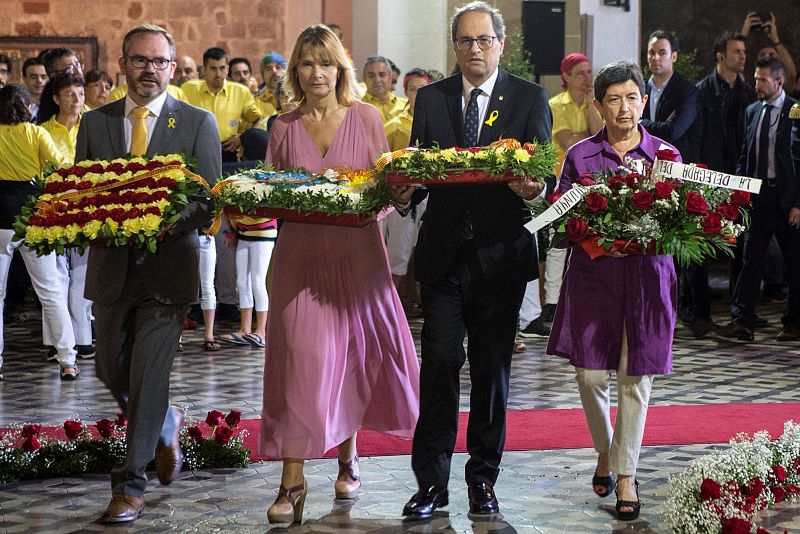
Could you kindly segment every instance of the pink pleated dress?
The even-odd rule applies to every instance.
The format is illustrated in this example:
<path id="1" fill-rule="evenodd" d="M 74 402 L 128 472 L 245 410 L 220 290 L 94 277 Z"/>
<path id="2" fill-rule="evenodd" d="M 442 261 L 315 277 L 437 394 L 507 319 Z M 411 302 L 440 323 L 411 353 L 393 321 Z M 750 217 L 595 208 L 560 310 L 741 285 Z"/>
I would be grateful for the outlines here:
<path id="1" fill-rule="evenodd" d="M 384 242 L 376 223 L 362 228 L 284 222 L 272 256 L 272 278 L 266 340 L 263 405 L 259 453 L 274 458 L 318 458 L 363 428 L 411 439 L 417 421 L 419 401 L 419 368 L 415 347 L 399 297 L 393 285 Z M 377 156 L 388 147 L 378 110 L 357 101 L 350 107 L 325 156 L 320 154 L 308 133 L 297 110 L 277 117 L 270 132 L 267 158 L 277 169 L 303 167 L 316 173 L 332 167 L 371 168 Z"/>

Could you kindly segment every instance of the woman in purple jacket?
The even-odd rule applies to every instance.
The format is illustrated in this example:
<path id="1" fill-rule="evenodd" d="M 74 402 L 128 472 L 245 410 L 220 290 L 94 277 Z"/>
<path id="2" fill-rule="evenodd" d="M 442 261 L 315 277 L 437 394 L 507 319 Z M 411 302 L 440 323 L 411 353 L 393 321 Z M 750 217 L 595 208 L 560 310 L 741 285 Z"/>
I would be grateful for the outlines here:
<path id="1" fill-rule="evenodd" d="M 575 367 L 580 394 L 594 446 L 599 456 L 592 484 L 596 494 L 604 498 L 616 488 L 617 495 L 616 514 L 619 520 L 633 520 L 639 516 L 638 484 L 635 477 L 653 376 L 671 373 L 673 331 L 676 317 L 676 277 L 671 256 L 624 255 L 617 253 L 592 260 L 578 245 L 572 251 L 547 348 L 548 353 L 568 358 Z M 677 150 L 649 133 L 638 123 L 647 98 L 641 71 L 637 65 L 625 62 L 616 62 L 605 66 L 598 73 L 594 82 L 595 104 L 607 125 L 594 136 L 575 144 L 566 154 L 559 185 L 561 192 L 569 190 L 582 173 L 617 169 L 627 157 L 652 163 L 659 148 Z M 612 369 L 617 372 L 618 403 L 615 430 L 610 423 L 609 381 Z"/>

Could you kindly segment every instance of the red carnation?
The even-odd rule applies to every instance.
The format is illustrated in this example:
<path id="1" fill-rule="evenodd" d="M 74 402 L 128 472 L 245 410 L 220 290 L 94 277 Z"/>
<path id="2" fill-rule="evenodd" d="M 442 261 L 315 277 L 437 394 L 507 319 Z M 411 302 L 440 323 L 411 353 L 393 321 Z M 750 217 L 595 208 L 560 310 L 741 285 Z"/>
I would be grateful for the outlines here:
<path id="1" fill-rule="evenodd" d="M 93 183 L 87 181 L 85 182 L 81 182 L 77 184 L 76 189 L 79 190 L 85 190 L 89 189 L 93 187 Z"/>
<path id="2" fill-rule="evenodd" d="M 586 207 L 589 212 L 597 212 L 606 210 L 608 206 L 608 199 L 604 196 L 595 192 L 590 192 L 587 196 L 585 200 Z"/>
<path id="3" fill-rule="evenodd" d="M 213 410 L 208 412 L 207 417 L 205 421 L 208 425 L 213 427 L 221 425 L 225 418 L 225 415 L 221 412 L 217 410 Z"/>
<path id="4" fill-rule="evenodd" d="M 571 217 L 567 220 L 566 227 L 566 232 L 569 239 L 574 242 L 578 242 L 584 239 L 588 234 L 589 229 L 588 227 L 588 223 L 585 219 L 578 217 Z"/>
<path id="5" fill-rule="evenodd" d="M 55 172 L 59 177 L 66 178 L 69 174 L 69 169 L 64 168 L 60 168 L 55 171 Z"/>
<path id="6" fill-rule="evenodd" d="M 708 205 L 704 198 L 699 194 L 695 192 L 689 191 L 686 196 L 686 210 L 688 213 L 702 215 L 706 214 L 708 210 Z"/>
<path id="7" fill-rule="evenodd" d="M 751 534 L 751 523 L 746 520 L 738 518 L 727 518 L 722 521 L 722 534 Z"/>
<path id="8" fill-rule="evenodd" d="M 164 178 L 159 179 L 156 184 L 159 187 L 174 187 L 177 183 L 175 179 L 167 177 L 162 177 Z"/>
<path id="9" fill-rule="evenodd" d="M 229 428 L 225 426 L 218 426 L 214 432 L 214 441 L 221 445 L 226 445 L 230 440 L 234 432 Z"/>
<path id="10" fill-rule="evenodd" d="M 750 203 L 750 193 L 746 191 L 738 190 L 734 190 L 731 194 L 729 202 L 733 205 L 737 207 Z"/>
<path id="11" fill-rule="evenodd" d="M 134 193 L 132 202 L 139 203 L 146 203 L 150 201 L 151 199 L 151 195 L 147 193 Z"/>
<path id="12" fill-rule="evenodd" d="M 128 217 L 132 219 L 140 217 L 142 214 L 141 209 L 140 209 L 136 207 L 132 207 L 128 212 Z"/>
<path id="13" fill-rule="evenodd" d="M 163 165 L 159 161 L 151 160 L 144 167 L 148 170 L 154 170 L 159 168 Z"/>
<path id="14" fill-rule="evenodd" d="M 469 147 L 468 146 L 467 151 L 473 153 L 477 153 L 482 151 L 482 148 L 478 147 Z"/>
<path id="15" fill-rule="evenodd" d="M 182 162 L 178 160 L 175 160 L 168 162 L 167 165 L 182 165 Z"/>
<path id="16" fill-rule="evenodd" d="M 227 425 L 231 428 L 235 428 L 239 423 L 241 418 L 242 412 L 235 410 L 231 410 L 229 414 L 225 417 L 225 421 Z"/>
<path id="17" fill-rule="evenodd" d="M 115 424 L 119 427 L 126 427 L 128 424 L 128 419 L 125 414 L 120 412 L 116 414 Z"/>
<path id="18" fill-rule="evenodd" d="M 150 214 L 159 216 L 160 214 L 161 216 L 161 211 L 159 207 L 156 206 L 152 206 L 145 209 L 144 214 L 146 215 Z"/>
<path id="19" fill-rule="evenodd" d="M 86 168 L 78 166 L 76 166 L 71 169 L 70 170 L 70 175 L 73 175 L 77 177 L 82 177 L 86 174 L 87 170 Z"/>
<path id="20" fill-rule="evenodd" d="M 145 166 L 140 163 L 136 162 L 129 162 L 126 167 L 126 171 L 133 172 L 137 172 L 145 169 Z"/>
<path id="21" fill-rule="evenodd" d="M 787 479 L 787 474 L 785 468 L 781 465 L 776 465 L 772 467 L 772 471 L 779 482 L 783 482 Z"/>
<path id="22" fill-rule="evenodd" d="M 560 190 L 558 189 L 554 189 L 547 197 L 547 201 L 553 204 L 558 201 L 561 197 L 562 195 Z"/>
<path id="23" fill-rule="evenodd" d="M 202 443 L 203 439 L 203 435 L 201 429 L 197 426 L 193 426 L 188 429 L 188 434 L 192 439 L 198 443 Z"/>
<path id="24" fill-rule="evenodd" d="M 66 436 L 69 440 L 73 440 L 77 438 L 81 433 L 83 429 L 83 425 L 77 421 L 65 421 L 63 426 L 65 430 Z"/>
<path id="25" fill-rule="evenodd" d="M 719 483 L 712 479 L 705 478 L 702 482 L 700 488 L 700 500 L 703 502 L 709 500 L 713 500 L 721 498 L 721 486 Z"/>
<path id="26" fill-rule="evenodd" d="M 120 174 L 124 171 L 124 167 L 121 163 L 117 162 L 116 163 L 112 163 L 106 167 L 106 171 L 108 172 L 112 172 L 116 174 Z"/>
<path id="27" fill-rule="evenodd" d="M 659 199 L 666 199 L 670 198 L 672 193 L 675 189 L 675 184 L 671 182 L 665 182 L 661 181 L 654 184 L 656 195 Z"/>
<path id="28" fill-rule="evenodd" d="M 89 172 L 96 173 L 101 173 L 105 170 L 104 169 L 102 165 L 98 163 L 95 163 L 87 168 L 88 173 Z"/>
<path id="29" fill-rule="evenodd" d="M 33 436 L 38 436 L 41 430 L 41 425 L 37 424 L 27 425 L 23 426 L 21 434 L 25 438 Z"/>
<path id="30" fill-rule="evenodd" d="M 97 421 L 96 426 L 98 431 L 103 438 L 107 438 L 112 436 L 116 426 L 114 422 L 106 418 Z"/>
<path id="31" fill-rule="evenodd" d="M 587 186 L 591 186 L 597 184 L 591 172 L 587 172 L 582 174 L 581 174 L 577 181 L 580 185 Z"/>
<path id="32" fill-rule="evenodd" d="M 124 209 L 120 208 L 115 208 L 111 210 L 109 215 L 112 220 L 118 223 L 120 223 L 126 219 L 127 217 Z"/>
<path id="33" fill-rule="evenodd" d="M 23 450 L 30 453 L 34 452 L 40 449 L 41 447 L 40 443 L 35 435 L 31 435 L 25 439 L 22 445 Z"/>
<path id="34" fill-rule="evenodd" d="M 655 195 L 651 192 L 647 191 L 638 191 L 632 195 L 631 200 L 631 204 L 637 209 L 642 211 L 646 211 L 650 209 L 653 205 L 656 199 Z"/>
<path id="35" fill-rule="evenodd" d="M 711 212 L 701 218 L 700 223 L 702 228 L 705 233 L 712 234 L 719 233 L 722 229 L 722 218 L 720 214 L 716 212 Z"/>
<path id="36" fill-rule="evenodd" d="M 664 148 L 656 151 L 656 156 L 658 160 L 665 161 L 677 161 L 679 154 L 676 152 L 668 148 Z"/>

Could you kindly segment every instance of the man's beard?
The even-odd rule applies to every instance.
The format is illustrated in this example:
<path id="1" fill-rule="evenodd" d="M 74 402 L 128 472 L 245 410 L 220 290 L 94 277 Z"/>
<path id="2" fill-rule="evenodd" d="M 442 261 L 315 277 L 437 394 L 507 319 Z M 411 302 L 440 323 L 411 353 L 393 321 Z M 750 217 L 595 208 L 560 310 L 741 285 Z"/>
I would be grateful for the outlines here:
<path id="1" fill-rule="evenodd" d="M 141 74 L 138 78 L 133 77 L 129 79 L 135 80 L 132 86 L 129 83 L 129 90 L 131 90 L 141 97 L 151 98 L 160 95 L 165 89 L 156 75 Z M 140 84 L 145 81 L 149 81 L 155 83 L 157 87 L 149 88 L 145 88 Z"/>

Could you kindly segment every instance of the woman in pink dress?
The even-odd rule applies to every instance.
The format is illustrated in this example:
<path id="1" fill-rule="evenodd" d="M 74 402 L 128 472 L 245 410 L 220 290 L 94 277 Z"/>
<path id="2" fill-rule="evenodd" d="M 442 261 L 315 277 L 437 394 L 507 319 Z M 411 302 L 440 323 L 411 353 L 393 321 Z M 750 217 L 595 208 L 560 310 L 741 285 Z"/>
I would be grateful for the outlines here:
<path id="1" fill-rule="evenodd" d="M 272 258 L 271 308 L 267 327 L 260 453 L 283 460 L 281 486 L 276 501 L 268 510 L 269 523 L 300 522 L 307 488 L 303 473 L 304 459 L 319 457 L 338 445 L 339 474 L 334 487 L 337 498 L 356 499 L 360 485 L 355 434 L 361 427 L 411 439 L 418 415 L 419 369 L 414 345 L 398 294 L 394 288 L 383 241 L 376 223 L 361 228 L 286 222 L 282 227 Z M 334 167 L 371 168 L 379 154 L 389 148 L 378 110 L 357 100 L 354 71 L 339 39 L 325 25 L 307 27 L 299 36 L 288 65 L 286 85 L 300 107 L 275 119 L 270 135 L 266 160 L 279 169 L 302 167 L 317 173 Z"/>

